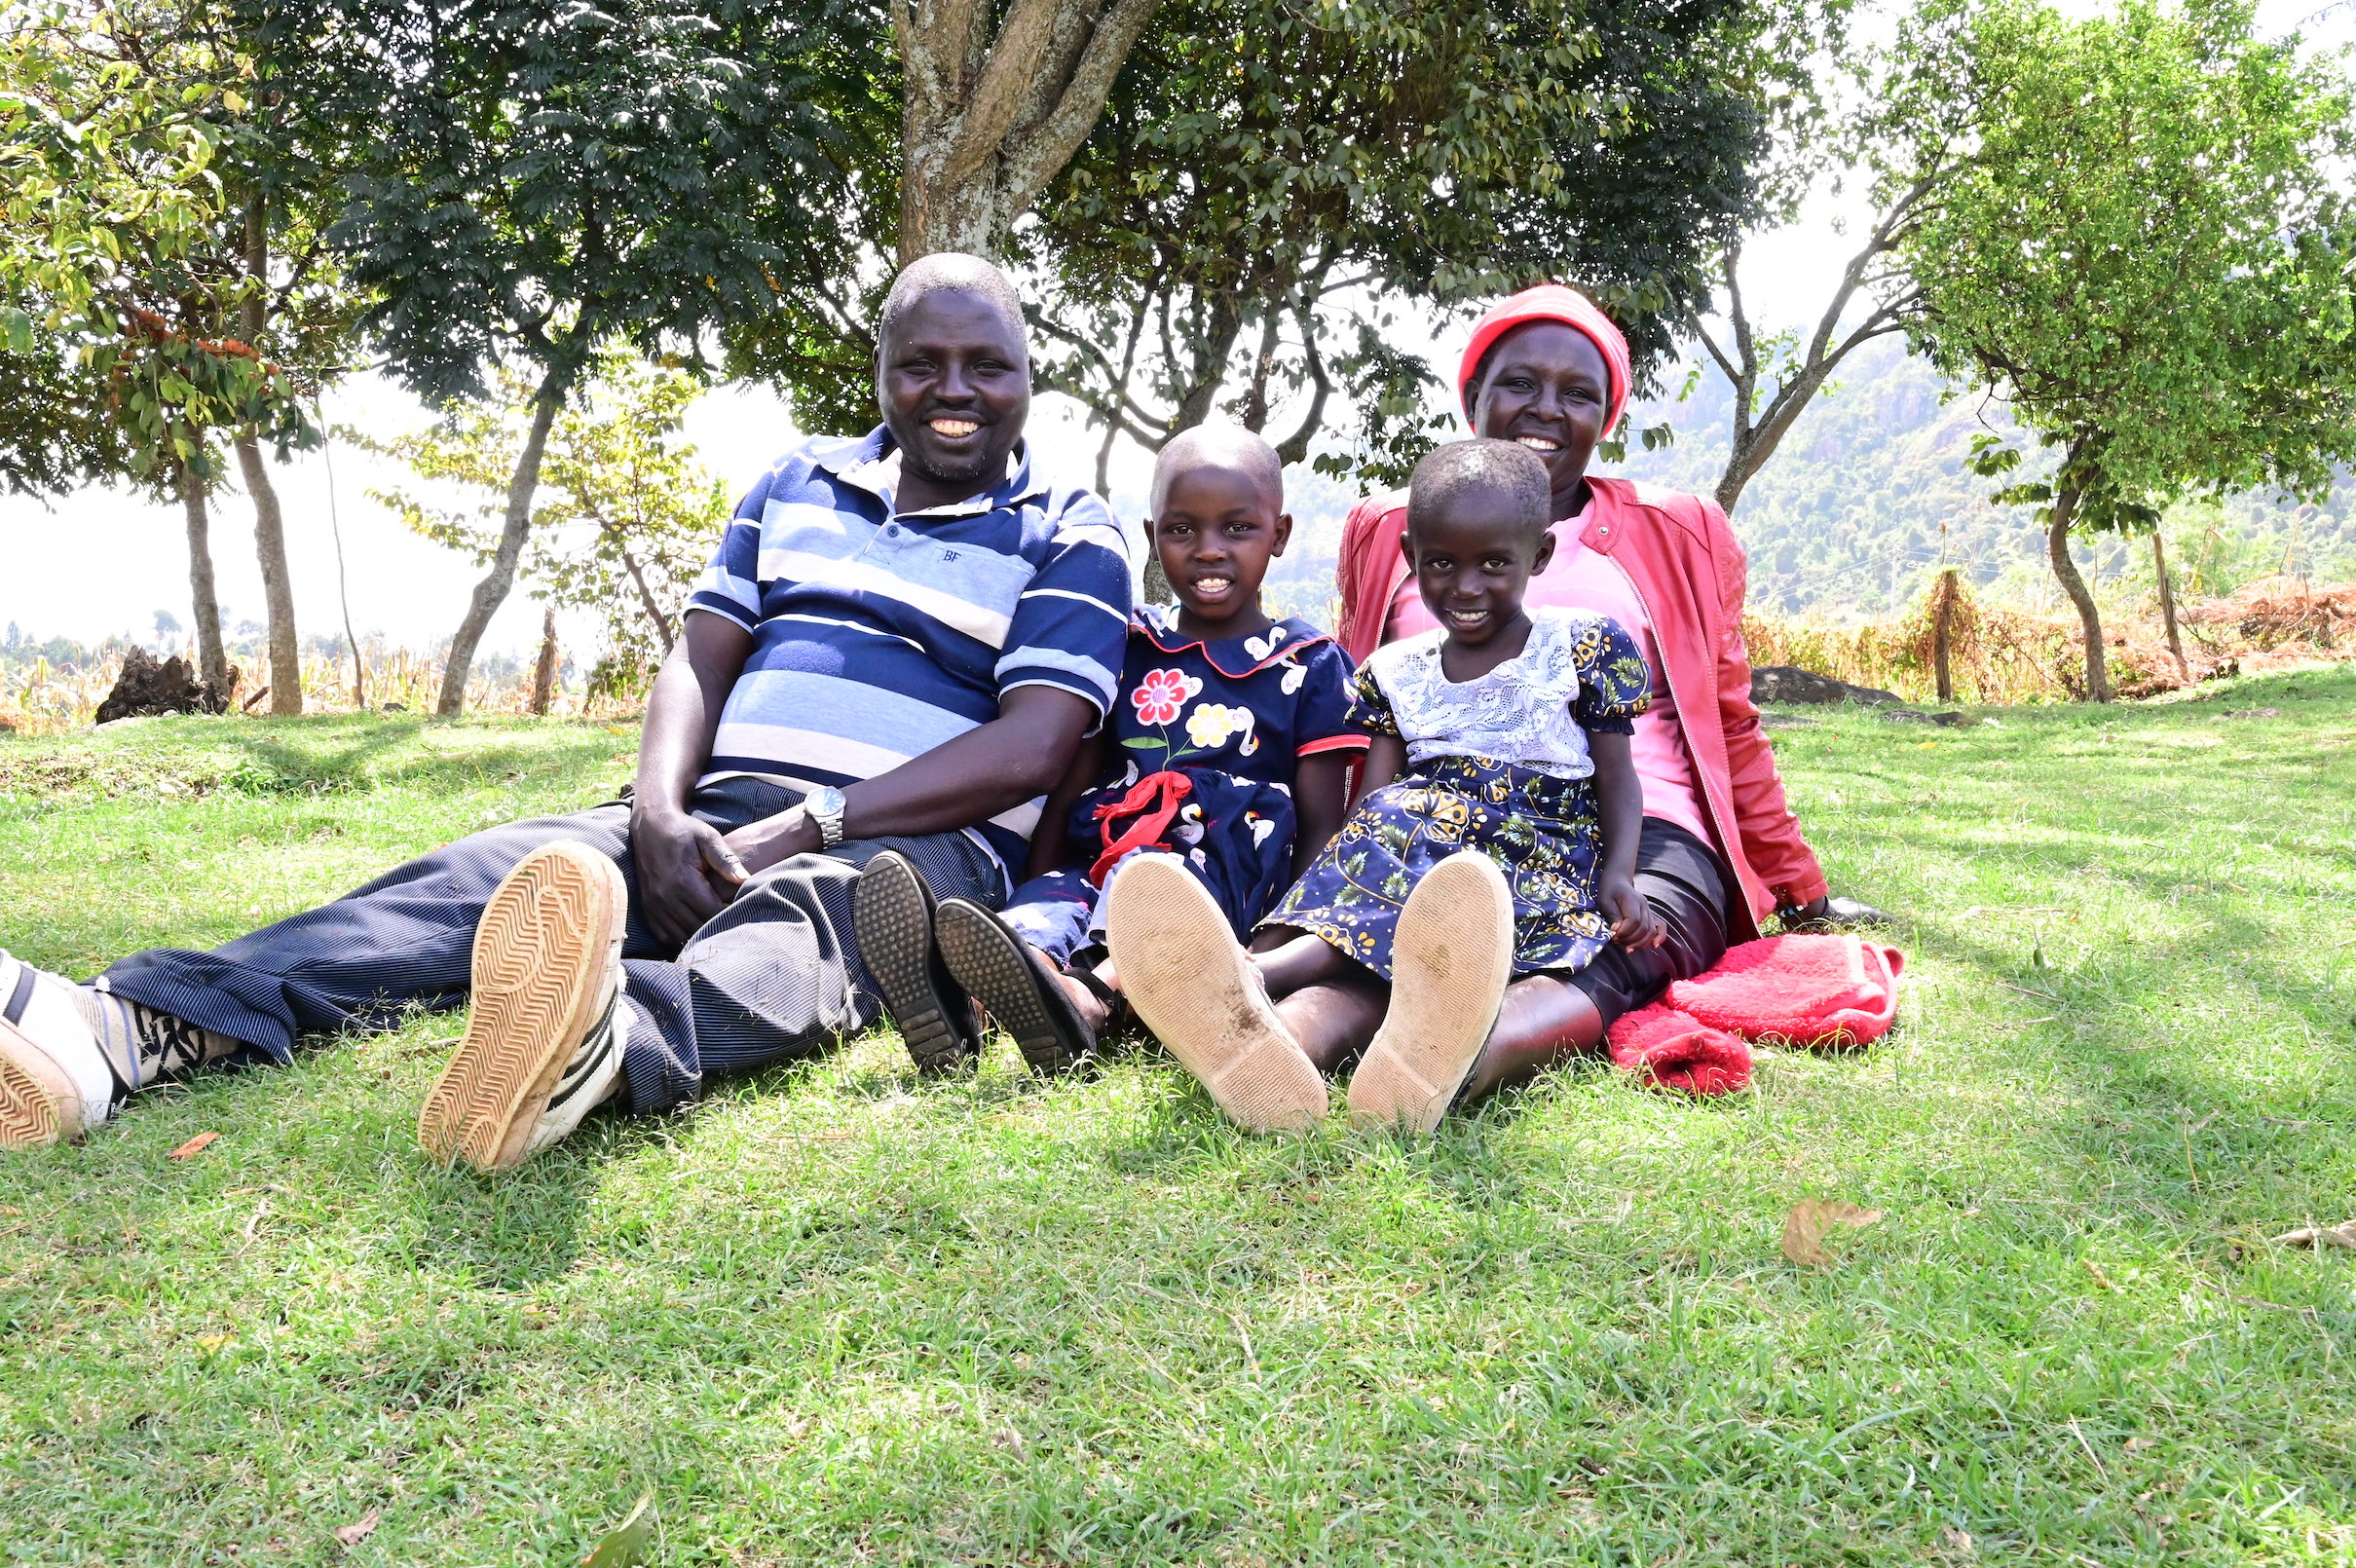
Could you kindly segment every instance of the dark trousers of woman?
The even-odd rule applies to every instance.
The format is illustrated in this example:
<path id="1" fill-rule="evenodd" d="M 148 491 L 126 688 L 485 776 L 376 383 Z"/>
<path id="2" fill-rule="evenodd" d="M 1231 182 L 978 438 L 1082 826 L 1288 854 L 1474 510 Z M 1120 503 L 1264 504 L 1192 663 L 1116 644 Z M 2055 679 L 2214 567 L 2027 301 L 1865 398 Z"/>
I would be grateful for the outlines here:
<path id="1" fill-rule="evenodd" d="M 1664 819 L 1646 816 L 1642 825 L 1635 885 L 1666 926 L 1666 941 L 1659 948 L 1629 952 L 1611 945 L 1569 980 L 1596 1006 L 1606 1027 L 1626 1013 L 1656 1001 L 1671 981 L 1693 978 L 1715 966 L 1727 949 L 1728 911 L 1739 893 L 1730 874 L 1710 846 L 1684 828 Z"/>
<path id="2" fill-rule="evenodd" d="M 741 1072 L 808 1055 L 877 1020 L 879 1003 L 852 938 L 851 890 L 861 866 L 887 847 L 907 854 L 936 897 L 964 896 L 997 908 L 1007 889 L 994 858 L 963 833 L 845 841 L 827 853 L 795 856 L 759 874 L 680 951 L 655 940 L 638 905 L 626 803 L 488 829 L 412 861 L 329 905 L 289 917 L 207 952 L 153 949 L 112 965 L 97 982 L 116 994 L 248 1044 L 243 1064 L 288 1063 L 298 1036 L 388 1026 L 406 1008 L 450 1009 L 467 998 L 474 930 L 493 892 L 528 854 L 550 841 L 575 840 L 610 857 L 622 871 L 632 897 L 623 949 L 626 1107 L 635 1113 L 657 1112 L 697 1098 L 706 1075 Z M 699 789 L 690 803 L 694 815 L 725 831 L 781 812 L 800 799 L 799 792 L 767 781 L 735 777 Z"/>

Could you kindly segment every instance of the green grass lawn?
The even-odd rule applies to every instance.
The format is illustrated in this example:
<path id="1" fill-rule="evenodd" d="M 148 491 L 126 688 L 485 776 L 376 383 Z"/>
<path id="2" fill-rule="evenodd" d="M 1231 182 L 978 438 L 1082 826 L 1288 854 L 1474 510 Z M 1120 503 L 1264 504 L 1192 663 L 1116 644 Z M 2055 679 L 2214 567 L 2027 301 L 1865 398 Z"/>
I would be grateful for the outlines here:
<path id="1" fill-rule="evenodd" d="M 691 1114 L 592 1127 L 504 1180 L 439 1172 L 419 1156 L 412 1118 L 456 1020 L 308 1053 L 297 1067 L 152 1093 L 83 1145 L 0 1160 L 0 1560 L 12 1563 L 569 1563 L 649 1491 L 662 1564 L 865 1562 L 2263 1563 L 2356 1560 L 2356 1254 L 2269 1249 L 2266 1235 L 2356 1213 L 2356 671 L 2244 680 L 2220 697 L 2167 706 L 2002 713 L 2000 728 L 1941 730 L 1845 712 L 1775 733 L 1799 808 L 1838 885 L 1900 913 L 1910 987 L 1897 1031 L 1859 1058 L 1765 1057 L 1754 1093 L 1696 1105 L 1570 1069 L 1409 1145 L 1329 1124 L 1306 1140 L 1241 1138 L 1173 1067 L 1132 1057 L 1086 1082 L 1033 1080 L 1001 1042 L 976 1081 L 919 1084 L 888 1034 L 860 1038 L 823 1064 L 721 1085 Z M 484 822 L 601 801 L 627 774 L 635 731 L 594 725 L 345 720 L 156 723 L 67 739 L 0 741 L 0 945 L 82 975 L 133 946 L 217 942 Z M 1782 1261 L 1781 1217 L 1806 1196 L 1877 1207 L 1880 1224 L 1838 1235 L 1829 1271 Z M 220 1139 L 183 1163 L 167 1153 L 206 1130 Z M 352 1548 L 330 1531 L 374 1516 Z"/>

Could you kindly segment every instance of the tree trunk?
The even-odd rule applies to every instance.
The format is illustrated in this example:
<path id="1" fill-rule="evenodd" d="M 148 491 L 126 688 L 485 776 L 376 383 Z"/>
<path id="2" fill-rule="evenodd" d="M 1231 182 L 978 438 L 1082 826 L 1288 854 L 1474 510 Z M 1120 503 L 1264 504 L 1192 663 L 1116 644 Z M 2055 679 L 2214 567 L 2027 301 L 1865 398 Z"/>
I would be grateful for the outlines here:
<path id="1" fill-rule="evenodd" d="M 472 660 L 484 632 L 509 592 L 532 523 L 532 506 L 547 437 L 554 418 L 569 392 L 571 371 L 561 366 L 547 369 L 535 397 L 533 420 L 510 482 L 501 541 L 489 573 L 475 585 L 468 608 L 452 643 L 435 711 L 439 717 L 455 717 L 462 711 Z"/>
<path id="2" fill-rule="evenodd" d="M 555 686 L 559 657 L 554 610 L 552 604 L 543 611 L 542 640 L 535 672 L 530 711 L 535 716 L 544 717 L 549 709 Z"/>
<path id="3" fill-rule="evenodd" d="M 354 631 L 349 603 L 346 559 L 340 532 L 340 522 L 331 459 L 331 442 L 326 435 L 326 422 L 322 406 L 319 411 L 322 435 L 321 455 L 327 477 L 331 534 L 336 551 L 339 596 L 346 641 L 352 650 L 354 701 L 355 708 L 364 712 L 367 706 L 363 650 Z"/>
<path id="4" fill-rule="evenodd" d="M 249 428 L 235 438 L 234 445 L 254 506 L 257 554 L 264 583 L 268 624 L 267 677 L 272 690 L 271 714 L 278 717 L 299 716 L 303 711 L 299 647 L 289 571 L 285 547 L 282 509 L 257 436 Z"/>
<path id="5" fill-rule="evenodd" d="M 1935 590 L 1933 639 L 1935 688 L 1937 699 L 1944 704 L 1955 701 L 1951 665 L 1952 624 L 1958 590 L 1957 573 L 1952 567 L 1941 571 Z"/>
<path id="6" fill-rule="evenodd" d="M 2085 648 L 2086 693 L 2089 700 L 2106 704 L 2113 699 L 2107 673 L 2107 653 L 2097 605 L 2070 552 L 2069 531 L 2080 494 L 2077 489 L 2065 486 L 2056 491 L 2048 533 L 2048 554 L 2055 574 L 2077 612 L 2081 622 Z"/>
<path id="7" fill-rule="evenodd" d="M 1158 6 L 1160 0 L 1012 0 L 992 37 L 994 7 L 972 0 L 895 0 L 891 13 L 904 74 L 899 264 L 941 249 L 990 256 L 1000 252 L 1008 232 L 1087 137 L 1125 60 Z"/>
<path id="8" fill-rule="evenodd" d="M 228 700 L 232 679 L 226 656 L 208 541 L 208 516 L 204 483 L 182 463 L 176 479 L 184 509 L 190 556 L 190 577 L 200 679 L 216 690 L 222 700 Z"/>
<path id="9" fill-rule="evenodd" d="M 254 430 L 249 427 L 233 441 L 256 514 L 256 544 L 267 605 L 268 673 L 274 717 L 299 716 L 303 710 L 299 646 L 285 547 L 282 509 Z M 258 190 L 248 194 L 243 212 L 243 258 L 247 286 L 239 306 L 245 345 L 259 356 L 268 320 L 269 257 L 266 200 Z"/>
<path id="10" fill-rule="evenodd" d="M 2155 529 L 2152 535 L 2152 544 L 2158 592 L 2168 645 L 2183 678 L 2189 680 L 2189 667 L 2182 647 L 2176 605 L 2161 534 Z"/>

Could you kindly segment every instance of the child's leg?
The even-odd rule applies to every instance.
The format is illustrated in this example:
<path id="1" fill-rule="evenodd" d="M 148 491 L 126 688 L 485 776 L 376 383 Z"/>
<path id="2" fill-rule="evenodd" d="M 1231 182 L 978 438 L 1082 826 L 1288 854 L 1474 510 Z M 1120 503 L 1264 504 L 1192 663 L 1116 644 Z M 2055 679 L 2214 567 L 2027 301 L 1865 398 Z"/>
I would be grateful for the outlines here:
<path id="1" fill-rule="evenodd" d="M 1360 1056 L 1382 1021 L 1390 990 L 1378 975 L 1345 956 L 1324 939 L 1292 927 L 1273 926 L 1254 932 L 1250 952 L 1270 996 L 1277 999 L 1277 1015 L 1323 1074 L 1331 1074 Z"/>
<path id="2" fill-rule="evenodd" d="M 1370 973 L 1320 937 L 1283 927 L 1272 927 L 1255 934 L 1251 957 L 1262 976 L 1271 997 L 1282 999 L 1303 989 Z"/>
<path id="3" fill-rule="evenodd" d="M 1356 972 L 1297 988 L 1276 1004 L 1278 1018 L 1323 1074 L 1331 1075 L 1361 1056 L 1380 1026 L 1389 1002 L 1389 988 L 1373 973 L 1352 965 Z"/>
<path id="4" fill-rule="evenodd" d="M 1606 1025 L 1597 1007 L 1580 988 L 1552 975 L 1530 975 L 1512 983 L 1506 989 L 1497 1021 L 1460 1099 L 1470 1101 L 1528 1078 L 1546 1068 L 1601 1045 Z"/>

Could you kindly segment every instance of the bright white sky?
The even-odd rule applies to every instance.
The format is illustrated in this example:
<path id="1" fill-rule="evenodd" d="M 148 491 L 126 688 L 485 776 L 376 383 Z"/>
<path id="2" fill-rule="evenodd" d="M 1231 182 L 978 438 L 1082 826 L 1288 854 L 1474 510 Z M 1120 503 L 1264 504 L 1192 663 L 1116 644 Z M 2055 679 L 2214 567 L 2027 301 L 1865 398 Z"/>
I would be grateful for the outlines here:
<path id="1" fill-rule="evenodd" d="M 0 622 L 17 621 L 28 635 L 93 641 L 117 631 L 147 635 L 158 608 L 190 622 L 184 530 L 177 504 L 154 504 L 94 488 L 49 506 L 19 498 L 0 498 L 0 543 L 9 566 L 0 575 Z M 400 483 L 400 467 L 340 444 L 329 454 L 311 453 L 279 469 L 300 624 L 306 632 L 332 632 L 340 622 L 328 474 L 331 464 L 353 623 L 360 632 L 418 647 L 454 631 L 476 575 L 470 564 L 409 532 L 363 492 Z M 1771 325 L 1810 318 L 1820 306 L 1826 278 L 1848 250 L 1829 204 L 1790 229 L 1756 241 L 1746 255 L 1745 290 L 1762 321 Z M 746 488 L 794 438 L 783 402 L 765 387 L 737 385 L 714 390 L 690 412 L 688 429 L 707 464 L 735 490 Z M 252 548 L 250 510 L 242 493 L 233 490 L 215 495 L 211 542 L 225 623 L 263 619 L 263 597 Z M 423 408 L 388 382 L 367 376 L 327 398 L 329 419 L 389 435 L 427 423 Z M 1078 483 L 1090 480 L 1096 442 L 1066 399 L 1044 396 L 1034 408 L 1031 436 L 1038 458 Z M 2318 9 L 2319 0 L 2263 0 L 2261 28 L 2272 33 L 2297 28 L 2320 44 L 2356 42 L 2356 0 Z M 486 651 L 522 650 L 537 640 L 538 608 L 520 592 L 510 597 L 483 644 Z M 1133 450 L 1116 463 L 1116 489 L 1142 488 L 1142 459 Z M 584 627 L 567 627 L 567 644 L 585 649 Z"/>

